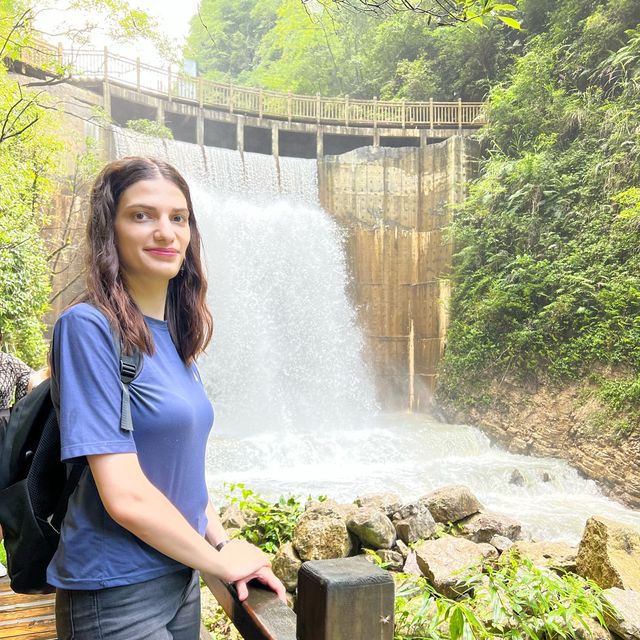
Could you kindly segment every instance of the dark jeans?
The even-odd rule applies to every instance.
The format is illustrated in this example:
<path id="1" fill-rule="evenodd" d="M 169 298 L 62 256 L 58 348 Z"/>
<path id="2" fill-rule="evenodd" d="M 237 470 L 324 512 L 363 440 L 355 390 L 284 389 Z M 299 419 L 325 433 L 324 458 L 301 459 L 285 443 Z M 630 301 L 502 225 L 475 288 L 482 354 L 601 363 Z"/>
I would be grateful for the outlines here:
<path id="1" fill-rule="evenodd" d="M 56 625 L 59 640 L 198 640 L 200 627 L 200 592 L 198 572 L 186 569 L 142 583 L 98 590 L 76 590 L 56 589 Z"/>

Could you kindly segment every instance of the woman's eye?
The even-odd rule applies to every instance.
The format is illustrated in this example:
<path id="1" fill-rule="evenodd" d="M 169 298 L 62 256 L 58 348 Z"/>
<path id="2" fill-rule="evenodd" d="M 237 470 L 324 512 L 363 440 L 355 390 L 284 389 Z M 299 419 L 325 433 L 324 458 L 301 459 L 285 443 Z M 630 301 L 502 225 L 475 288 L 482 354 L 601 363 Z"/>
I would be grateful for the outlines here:
<path id="1" fill-rule="evenodd" d="M 144 220 L 147 216 L 148 215 L 144 212 L 140 211 L 134 213 L 134 219 L 137 220 Z"/>
<path id="2" fill-rule="evenodd" d="M 174 221 L 178 223 L 182 223 L 187 222 L 187 217 L 183 214 L 178 214 L 174 216 Z"/>

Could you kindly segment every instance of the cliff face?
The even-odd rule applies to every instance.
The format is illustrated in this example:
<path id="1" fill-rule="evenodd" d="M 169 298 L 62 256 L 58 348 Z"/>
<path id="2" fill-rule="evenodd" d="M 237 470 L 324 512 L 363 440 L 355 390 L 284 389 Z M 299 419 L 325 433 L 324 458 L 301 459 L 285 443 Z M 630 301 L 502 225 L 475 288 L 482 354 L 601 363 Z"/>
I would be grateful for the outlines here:
<path id="1" fill-rule="evenodd" d="M 618 432 L 606 421 L 606 410 L 594 397 L 589 382 L 576 382 L 560 388 L 542 385 L 532 389 L 513 384 L 494 384 L 490 395 L 497 400 L 487 407 L 461 410 L 450 406 L 442 407 L 449 419 L 476 425 L 502 446 L 515 453 L 564 458 L 587 477 L 596 481 L 604 493 L 636 509 L 640 508 L 640 434 Z"/>

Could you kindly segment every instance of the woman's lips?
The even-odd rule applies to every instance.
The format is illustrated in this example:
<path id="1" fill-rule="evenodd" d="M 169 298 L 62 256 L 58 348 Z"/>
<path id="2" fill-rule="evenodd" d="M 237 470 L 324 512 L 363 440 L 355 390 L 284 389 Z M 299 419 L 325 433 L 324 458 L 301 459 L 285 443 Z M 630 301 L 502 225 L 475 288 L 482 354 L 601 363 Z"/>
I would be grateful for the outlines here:
<path id="1" fill-rule="evenodd" d="M 164 257 L 174 257 L 178 255 L 177 251 L 172 249 L 154 248 L 144 250 L 147 252 L 157 256 Z"/>

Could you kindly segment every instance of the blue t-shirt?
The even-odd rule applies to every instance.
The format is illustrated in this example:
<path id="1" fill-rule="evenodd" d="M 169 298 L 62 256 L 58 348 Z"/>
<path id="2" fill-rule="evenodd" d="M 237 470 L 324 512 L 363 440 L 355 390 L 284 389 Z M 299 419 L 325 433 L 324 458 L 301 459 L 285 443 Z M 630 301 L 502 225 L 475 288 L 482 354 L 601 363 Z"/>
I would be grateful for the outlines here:
<path id="1" fill-rule="evenodd" d="M 213 409 L 207 397 L 195 365 L 185 366 L 174 345 L 166 322 L 150 318 L 145 319 L 154 339 L 155 351 L 153 357 L 145 354 L 142 371 L 130 386 L 133 432 L 122 430 L 120 424 L 122 393 L 118 357 L 108 322 L 104 315 L 91 305 L 79 304 L 64 312 L 54 327 L 53 365 L 59 385 L 60 404 L 61 458 L 65 461 L 85 461 L 84 455 L 113 453 L 136 453 L 145 475 L 177 508 L 194 528 L 203 536 L 207 522 L 205 511 L 208 499 L 205 478 L 205 447 L 213 419 Z M 88 468 L 70 500 L 61 531 L 60 543 L 46 573 L 50 585 L 70 589 L 98 589 L 142 582 L 184 568 L 181 564 L 156 550 L 116 523 L 104 509 L 91 473 Z"/>

